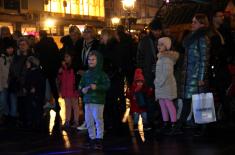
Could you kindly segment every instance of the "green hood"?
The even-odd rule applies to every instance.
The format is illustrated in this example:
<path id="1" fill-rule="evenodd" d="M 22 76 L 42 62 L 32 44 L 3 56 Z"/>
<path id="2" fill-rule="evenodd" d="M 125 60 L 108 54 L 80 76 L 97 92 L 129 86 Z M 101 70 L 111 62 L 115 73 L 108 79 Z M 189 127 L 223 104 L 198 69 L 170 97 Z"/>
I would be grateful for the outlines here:
<path id="1" fill-rule="evenodd" d="M 103 57 L 102 56 L 98 51 L 94 50 L 92 51 L 91 52 L 95 54 L 97 58 L 97 63 L 95 68 L 93 68 L 89 67 L 89 70 L 97 72 L 101 72 L 103 67 Z"/>

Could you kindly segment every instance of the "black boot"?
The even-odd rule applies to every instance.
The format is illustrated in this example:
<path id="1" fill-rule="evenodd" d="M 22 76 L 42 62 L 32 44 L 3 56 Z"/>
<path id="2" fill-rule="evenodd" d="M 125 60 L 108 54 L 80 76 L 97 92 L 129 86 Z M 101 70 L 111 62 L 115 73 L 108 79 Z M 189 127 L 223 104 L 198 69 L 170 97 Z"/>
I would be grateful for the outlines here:
<path id="1" fill-rule="evenodd" d="M 199 124 L 197 128 L 195 128 L 193 136 L 198 137 L 202 137 L 206 135 L 206 128 L 207 128 L 206 124 L 200 124 L 200 126 Z"/>
<path id="2" fill-rule="evenodd" d="M 94 149 L 95 147 L 96 139 L 89 139 L 87 143 L 86 142 L 84 146 L 85 148 L 86 149 Z"/>
<path id="3" fill-rule="evenodd" d="M 94 149 L 97 150 L 103 150 L 103 139 L 97 138 L 95 141 Z"/>
<path id="4" fill-rule="evenodd" d="M 133 126 L 133 130 L 136 131 L 138 131 L 138 124 L 134 124 Z"/>
<path id="5" fill-rule="evenodd" d="M 172 136 L 176 135 L 181 134 L 183 133 L 181 129 L 179 128 L 178 127 L 176 123 L 174 122 L 172 123 L 171 124 L 171 128 L 168 133 L 165 134 L 171 136 Z"/>
<path id="6" fill-rule="evenodd" d="M 161 128 L 156 131 L 160 133 L 163 134 L 169 131 L 170 126 L 169 122 L 163 122 L 163 124 Z"/>

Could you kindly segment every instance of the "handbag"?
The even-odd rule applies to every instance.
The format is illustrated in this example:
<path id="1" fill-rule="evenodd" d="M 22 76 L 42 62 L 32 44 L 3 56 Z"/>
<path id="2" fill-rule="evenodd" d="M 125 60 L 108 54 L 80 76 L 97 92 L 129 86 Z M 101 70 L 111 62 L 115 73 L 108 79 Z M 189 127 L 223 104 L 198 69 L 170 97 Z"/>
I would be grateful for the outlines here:
<path id="1" fill-rule="evenodd" d="M 216 115 L 215 111 L 214 102 L 213 94 L 211 93 L 201 93 L 193 95 L 192 94 L 192 99 L 193 111 L 195 123 L 200 124 L 204 124 L 214 122 L 216 121 Z"/>

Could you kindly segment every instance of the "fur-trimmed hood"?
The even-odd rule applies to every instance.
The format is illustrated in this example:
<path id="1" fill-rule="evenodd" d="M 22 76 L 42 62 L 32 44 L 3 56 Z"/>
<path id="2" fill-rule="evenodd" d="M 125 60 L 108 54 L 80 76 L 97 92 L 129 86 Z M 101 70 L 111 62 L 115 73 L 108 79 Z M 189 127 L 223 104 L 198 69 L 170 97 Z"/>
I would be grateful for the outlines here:
<path id="1" fill-rule="evenodd" d="M 177 61 L 179 57 L 179 53 L 175 51 L 165 51 L 167 52 L 160 53 L 159 52 L 157 56 L 159 59 L 163 57 L 167 57 L 174 61 L 175 63 Z"/>

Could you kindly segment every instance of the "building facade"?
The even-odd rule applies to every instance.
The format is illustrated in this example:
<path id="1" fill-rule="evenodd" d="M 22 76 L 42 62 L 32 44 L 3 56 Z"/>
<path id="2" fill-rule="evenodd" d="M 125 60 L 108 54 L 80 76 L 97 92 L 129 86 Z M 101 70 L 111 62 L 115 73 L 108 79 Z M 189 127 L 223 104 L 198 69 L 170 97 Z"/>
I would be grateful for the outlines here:
<path id="1" fill-rule="evenodd" d="M 74 24 L 72 25 L 77 25 L 82 29 L 86 24 L 93 25 L 97 27 L 103 27 L 105 23 L 104 20 L 105 16 L 104 9 L 104 0 L 0 0 L 0 26 L 9 26 L 12 31 L 16 30 L 20 30 L 23 34 L 27 34 L 34 33 L 39 30 L 42 29 L 46 30 L 51 33 L 57 35 L 63 35 L 68 33 L 68 29 L 69 25 Z"/>
<path id="2" fill-rule="evenodd" d="M 136 24 L 132 26 L 134 26 L 143 25 L 138 28 L 142 28 L 144 24 L 145 25 L 149 24 L 149 23 L 153 18 L 155 15 L 157 11 L 161 6 L 163 2 L 162 0 L 137 0 L 135 1 L 135 5 L 133 9 L 130 14 L 124 10 L 122 2 L 122 0 L 106 0 L 105 2 L 106 24 L 109 26 L 113 26 L 111 20 L 113 17 L 125 18 L 130 15 L 131 16 L 137 19 Z"/>

